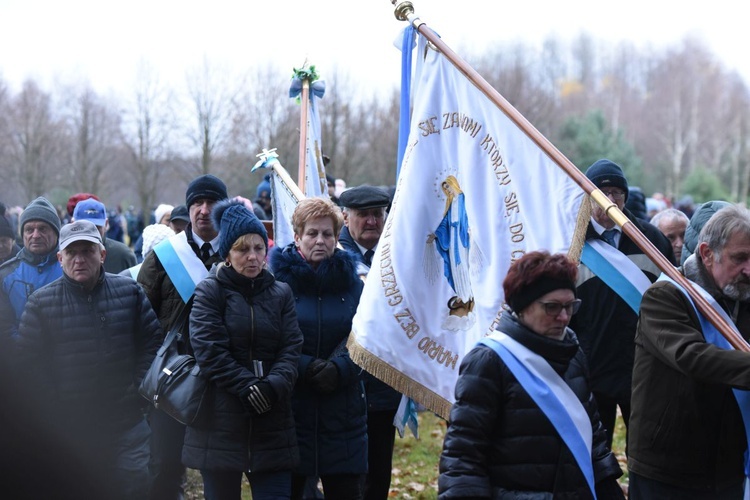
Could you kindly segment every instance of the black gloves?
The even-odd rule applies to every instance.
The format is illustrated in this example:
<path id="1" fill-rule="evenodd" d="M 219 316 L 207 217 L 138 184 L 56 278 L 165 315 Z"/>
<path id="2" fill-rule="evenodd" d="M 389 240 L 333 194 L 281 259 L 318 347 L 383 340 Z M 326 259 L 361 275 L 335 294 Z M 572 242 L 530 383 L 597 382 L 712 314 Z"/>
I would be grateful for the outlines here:
<path id="1" fill-rule="evenodd" d="M 309 364 L 305 373 L 305 377 L 308 383 L 315 391 L 324 394 L 332 393 L 336 388 L 338 384 L 339 378 L 338 370 L 333 362 L 320 359 L 315 359 Z"/>
<path id="2" fill-rule="evenodd" d="M 597 498 L 604 500 L 624 500 L 625 496 L 622 489 L 615 478 L 610 477 L 596 483 L 595 487 Z"/>
<path id="3" fill-rule="evenodd" d="M 270 385 L 267 381 L 261 381 L 249 387 L 249 392 L 247 399 L 252 410 L 256 415 L 260 415 L 269 411 L 275 401 L 275 395 Z"/>

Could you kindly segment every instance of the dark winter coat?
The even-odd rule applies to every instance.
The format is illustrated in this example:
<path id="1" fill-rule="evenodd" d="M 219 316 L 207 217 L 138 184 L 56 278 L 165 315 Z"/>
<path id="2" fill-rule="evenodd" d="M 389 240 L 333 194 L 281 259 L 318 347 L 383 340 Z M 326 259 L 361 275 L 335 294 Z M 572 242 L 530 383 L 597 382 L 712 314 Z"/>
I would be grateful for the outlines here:
<path id="1" fill-rule="evenodd" d="M 591 387 L 593 392 L 606 394 L 614 398 L 629 397 L 632 376 L 634 349 L 634 338 L 638 316 L 628 304 L 613 290 L 583 264 L 580 264 L 576 296 L 582 300 L 581 308 L 570 322 L 570 328 L 576 332 L 582 349 L 587 356 L 591 377 Z M 651 260 L 623 233 L 620 238 L 618 249 L 640 268 L 652 283 L 662 273 Z M 646 222 L 638 220 L 625 208 L 624 213 L 670 262 L 674 263 L 674 254 L 669 240 L 654 226 Z M 587 240 L 597 239 L 604 241 L 589 223 L 586 236 Z"/>
<path id="2" fill-rule="evenodd" d="M 276 248 L 271 255 L 271 267 L 277 279 L 289 284 L 294 294 L 299 324 L 304 337 L 302 352 L 298 366 L 300 376 L 294 391 L 293 404 L 301 457 L 300 465 L 295 472 L 307 475 L 360 474 L 367 472 L 366 403 L 360 368 L 353 363 L 345 346 L 364 283 L 357 277 L 355 258 L 348 252 L 336 249 L 333 256 L 319 264 L 315 270 L 300 256 L 293 243 L 282 248 Z M 310 362 L 317 358 L 329 360 L 337 367 L 339 377 L 337 387 L 331 394 L 321 394 L 313 390 L 304 376 Z"/>
<path id="3" fill-rule="evenodd" d="M 11 251 L 8 256 L 4 259 L 0 259 L 0 264 L 2 264 L 10 260 L 14 257 L 21 251 L 21 247 L 16 243 L 14 242 L 12 245 Z"/>
<path id="4" fill-rule="evenodd" d="M 143 261 L 137 280 L 142 286 L 160 321 L 165 334 L 175 325 L 184 304 L 180 295 L 155 252 L 150 252 Z M 193 238 L 190 224 L 185 229 L 188 242 L 200 259 L 201 252 Z M 214 264 L 222 261 L 217 252 L 204 262 L 206 269 L 210 269 Z"/>
<path id="5" fill-rule="evenodd" d="M 363 372 L 363 379 L 365 387 L 368 411 L 384 411 L 395 410 L 398 408 L 401 398 L 401 394 L 391 387 L 367 372 Z M 364 257 L 347 228 L 348 227 L 344 227 L 341 232 L 339 242 L 344 249 L 350 252 L 356 257 L 358 262 L 365 266 Z"/>
<path id="6" fill-rule="evenodd" d="M 706 342 L 697 314 L 687 296 L 670 282 L 660 281 L 651 286 L 644 295 L 641 306 L 641 314 L 635 339 L 636 347 L 630 425 L 628 433 L 628 468 L 641 476 L 677 486 L 706 492 L 741 483 L 743 476 L 743 454 L 747 446 L 743 422 L 732 388 L 750 390 L 750 355 L 744 352 L 722 349 Z M 744 302 L 737 304 L 723 296 L 694 255 L 687 260 L 682 270 L 685 277 L 701 285 L 730 315 L 737 306 L 736 326 L 745 339 L 750 339 L 750 303 Z"/>
<path id="7" fill-rule="evenodd" d="M 39 395 L 44 406 L 50 408 L 57 422 L 69 427 L 73 436 L 86 435 L 117 438 L 124 431 L 131 428 L 143 418 L 142 408 L 148 403 L 138 394 L 137 389 L 161 342 L 161 330 L 155 314 L 141 288 L 132 279 L 106 273 L 102 271 L 99 281 L 90 292 L 77 282 L 65 276 L 38 290 L 29 297 L 21 322 L 17 344 L 20 370 L 28 376 L 23 378 L 37 387 L 32 393 Z"/>
<path id="8" fill-rule="evenodd" d="M 520 384 L 511 371 L 490 347 L 479 345 L 470 351 L 462 362 L 455 392 L 456 401 L 451 411 L 449 424 L 440 461 L 439 499 L 470 498 L 535 498 L 576 499 L 592 498 L 586 481 L 572 454 L 547 417 Z M 616 459 L 606 445 L 606 438 L 588 382 L 585 357 L 579 347 L 575 335 L 569 329 L 564 340 L 555 340 L 536 334 L 521 324 L 509 313 L 503 313 L 498 329 L 545 359 L 576 394 L 590 417 L 593 434 L 592 445 L 593 467 L 598 496 L 600 485 L 608 483 L 619 490 L 613 481 L 622 474 Z"/>
<path id="9" fill-rule="evenodd" d="M 182 456 L 183 463 L 188 467 L 205 470 L 261 472 L 291 470 L 299 461 L 294 422 L 291 405 L 291 395 L 297 376 L 297 364 L 302 343 L 302 335 L 298 327 L 292 294 L 288 286 L 277 281 L 265 270 L 256 278 L 250 279 L 223 265 L 218 265 L 216 271 L 198 284 L 190 317 L 190 343 L 201 371 L 210 379 L 214 386 L 209 422 L 204 426 L 187 428 Z M 258 382 L 260 376 L 253 371 L 253 360 L 262 362 L 266 380 L 270 383 L 275 398 L 270 411 L 259 416 L 253 414 L 248 402 L 249 387 Z"/>
<path id="10" fill-rule="evenodd" d="M 104 243 L 107 254 L 104 265 L 105 271 L 110 273 L 117 274 L 126 269 L 135 266 L 137 262 L 134 252 L 126 245 L 120 241 L 104 237 Z"/>

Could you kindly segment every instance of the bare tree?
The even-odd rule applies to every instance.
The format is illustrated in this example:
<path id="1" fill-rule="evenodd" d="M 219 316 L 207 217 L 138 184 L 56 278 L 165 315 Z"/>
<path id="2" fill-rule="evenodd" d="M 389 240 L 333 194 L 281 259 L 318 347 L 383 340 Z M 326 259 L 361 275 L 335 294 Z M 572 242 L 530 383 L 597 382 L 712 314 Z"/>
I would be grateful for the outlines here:
<path id="1" fill-rule="evenodd" d="M 120 116 L 116 109 L 94 92 L 89 86 L 77 89 L 66 89 L 65 121 L 71 139 L 68 150 L 68 161 L 70 173 L 70 185 L 74 190 L 100 194 L 106 190 L 116 168 L 113 163 L 116 158 L 116 152 L 121 143 Z"/>
<path id="2" fill-rule="evenodd" d="M 227 153 L 228 172 L 225 180 L 232 185 L 238 183 L 248 192 L 256 182 L 251 181 L 250 169 L 257 159 L 255 155 L 263 149 L 276 148 L 281 162 L 293 176 L 297 166 L 299 131 L 299 109 L 289 97 L 290 73 L 285 75 L 270 64 L 249 75 L 244 86 L 235 99 L 232 124 L 228 142 Z"/>
<path id="3" fill-rule="evenodd" d="M 0 170 L 4 180 L 17 183 L 23 192 L 27 201 L 42 195 L 58 182 L 60 169 L 57 161 L 61 144 L 62 126 L 53 114 L 50 95 L 42 91 L 35 82 L 28 80 L 23 85 L 22 91 L 9 102 L 6 126 L 8 138 L 5 160 L 8 166 Z"/>
<path id="4" fill-rule="evenodd" d="M 167 173 L 165 165 L 170 153 L 168 140 L 174 129 L 171 111 L 171 95 L 165 87 L 161 85 L 155 71 L 145 63 L 140 63 L 138 71 L 133 101 L 125 113 L 125 118 L 123 126 L 123 140 L 130 154 L 130 166 L 141 208 L 144 213 L 144 223 L 148 223 L 149 208 L 155 204 L 157 193 L 164 188 L 163 181 Z"/>
<path id="5" fill-rule="evenodd" d="M 714 100 L 709 91 L 708 78 L 715 66 L 715 61 L 696 40 L 686 39 L 678 48 L 665 53 L 659 65 L 655 67 L 651 75 L 650 104 L 648 108 L 654 133 L 660 140 L 664 157 L 668 166 L 666 178 L 666 190 L 668 196 L 673 196 L 680 192 L 680 184 L 685 175 L 693 169 L 697 157 L 696 152 L 702 127 L 702 121 L 706 118 L 701 113 L 701 101 L 705 99 Z"/>
<path id="6" fill-rule="evenodd" d="M 188 72 L 186 79 L 190 99 L 194 109 L 197 128 L 187 132 L 189 137 L 200 153 L 200 160 L 196 170 L 202 174 L 212 173 L 215 158 L 226 151 L 221 149 L 226 147 L 231 133 L 234 108 L 234 103 L 238 93 L 227 72 L 209 64 L 208 59 L 204 58 L 201 66 L 193 69 Z"/>

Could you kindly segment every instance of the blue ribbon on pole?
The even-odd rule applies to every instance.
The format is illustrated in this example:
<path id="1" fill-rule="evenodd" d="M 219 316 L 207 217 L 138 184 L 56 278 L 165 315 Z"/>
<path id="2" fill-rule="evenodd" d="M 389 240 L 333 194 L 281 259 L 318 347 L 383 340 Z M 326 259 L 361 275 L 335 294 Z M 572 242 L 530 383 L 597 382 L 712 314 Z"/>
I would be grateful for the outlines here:
<path id="1" fill-rule="evenodd" d="M 310 84 L 310 96 L 314 95 L 317 97 L 322 99 L 325 93 L 326 85 L 324 80 L 316 80 Z M 296 77 L 292 79 L 292 82 L 289 91 L 289 97 L 294 98 L 299 97 L 302 91 L 303 82 L 300 78 Z"/>
<path id="2" fill-rule="evenodd" d="M 400 106 L 399 131 L 397 154 L 397 180 L 399 175 L 408 140 L 410 129 L 410 96 L 412 64 L 412 55 L 414 40 L 414 27 L 410 24 L 404 31 L 401 50 L 402 54 L 402 64 Z"/>

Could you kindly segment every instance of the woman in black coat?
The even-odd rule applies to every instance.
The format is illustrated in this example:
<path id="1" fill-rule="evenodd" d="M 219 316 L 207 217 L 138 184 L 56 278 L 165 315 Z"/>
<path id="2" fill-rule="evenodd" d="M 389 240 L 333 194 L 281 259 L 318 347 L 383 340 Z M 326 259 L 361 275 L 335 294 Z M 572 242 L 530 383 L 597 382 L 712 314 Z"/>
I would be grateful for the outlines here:
<path id="1" fill-rule="evenodd" d="M 328 200 L 315 198 L 301 201 L 296 208 L 292 220 L 296 242 L 272 252 L 271 265 L 276 278 L 289 284 L 294 292 L 299 324 L 305 338 L 298 366 L 300 376 L 294 391 L 293 402 L 301 460 L 293 479 L 293 498 L 301 498 L 305 477 L 321 477 L 326 500 L 344 499 L 349 500 L 361 498 L 362 475 L 367 472 L 366 403 L 360 368 L 350 360 L 346 344 L 363 285 L 356 272 L 356 261 L 354 255 L 335 248 L 343 222 L 342 211 Z"/>
<path id="2" fill-rule="evenodd" d="M 439 498 L 553 499 L 618 498 L 625 498 L 615 479 L 622 474 L 616 459 L 606 444 L 606 438 L 589 386 L 585 359 L 574 333 L 566 327 L 581 303 L 575 296 L 576 265 L 561 254 L 554 255 L 544 252 L 530 252 L 512 265 L 503 284 L 508 310 L 503 313 L 497 330 L 469 353 L 462 362 L 456 389 L 456 401 L 453 407 L 440 461 Z M 534 380 L 544 380 L 543 387 L 535 385 Z"/>
<path id="3" fill-rule="evenodd" d="M 196 287 L 194 303 L 190 316 L 190 343 L 201 371 L 215 384 L 210 418 L 203 426 L 187 427 L 182 457 L 184 465 L 202 471 L 205 499 L 241 499 L 241 476 L 246 473 L 254 498 L 289 498 L 291 490 L 291 470 L 300 462 L 291 405 L 291 395 L 297 376 L 297 364 L 302 343 L 291 290 L 286 284 L 279 282 L 265 269 L 268 238 L 262 223 L 242 203 L 227 200 L 217 203 L 212 213 L 215 226 L 220 229 L 219 255 L 225 260 Z"/>

